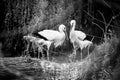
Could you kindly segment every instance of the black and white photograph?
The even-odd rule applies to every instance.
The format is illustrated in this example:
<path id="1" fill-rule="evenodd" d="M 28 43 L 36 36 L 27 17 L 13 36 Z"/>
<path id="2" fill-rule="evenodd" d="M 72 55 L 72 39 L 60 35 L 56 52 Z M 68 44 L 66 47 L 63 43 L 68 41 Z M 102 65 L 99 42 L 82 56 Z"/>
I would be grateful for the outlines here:
<path id="1" fill-rule="evenodd" d="M 0 0 L 0 80 L 120 80 L 120 0 Z"/>

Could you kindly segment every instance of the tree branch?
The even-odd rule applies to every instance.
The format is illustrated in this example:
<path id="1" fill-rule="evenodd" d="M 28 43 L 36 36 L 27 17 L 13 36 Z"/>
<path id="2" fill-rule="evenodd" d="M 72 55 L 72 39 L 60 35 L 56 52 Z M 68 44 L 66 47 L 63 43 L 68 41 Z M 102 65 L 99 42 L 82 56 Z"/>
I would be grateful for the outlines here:
<path id="1" fill-rule="evenodd" d="M 105 31 L 104 30 L 102 27 L 99 27 L 101 26 L 97 24 L 93 22 L 92 23 L 100 28 L 103 32 L 103 35 Z"/>
<path id="2" fill-rule="evenodd" d="M 106 27 L 107 23 L 106 20 L 103 14 L 103 13 L 98 10 L 98 11 L 102 17 L 105 25 Z"/>
<path id="3" fill-rule="evenodd" d="M 84 10 L 83 9 L 84 12 L 92 18 L 94 19 L 92 20 L 95 20 L 104 24 L 106 24 L 104 22 L 94 17 L 89 13 Z"/>

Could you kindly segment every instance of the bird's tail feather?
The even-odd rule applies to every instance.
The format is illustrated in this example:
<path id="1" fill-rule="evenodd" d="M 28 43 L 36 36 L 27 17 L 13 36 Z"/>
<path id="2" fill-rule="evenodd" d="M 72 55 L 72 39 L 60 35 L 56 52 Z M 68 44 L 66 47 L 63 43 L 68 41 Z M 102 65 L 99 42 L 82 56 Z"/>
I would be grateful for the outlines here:
<path id="1" fill-rule="evenodd" d="M 49 40 L 47 38 L 39 34 L 37 33 L 39 32 L 32 33 L 33 36 L 46 40 Z"/>

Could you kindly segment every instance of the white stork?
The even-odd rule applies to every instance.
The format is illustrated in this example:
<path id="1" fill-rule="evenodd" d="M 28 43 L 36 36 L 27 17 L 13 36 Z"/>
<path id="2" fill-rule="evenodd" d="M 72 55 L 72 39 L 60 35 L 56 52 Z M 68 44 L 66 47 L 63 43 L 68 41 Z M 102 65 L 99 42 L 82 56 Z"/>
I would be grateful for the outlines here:
<path id="1" fill-rule="evenodd" d="M 71 20 L 70 24 L 72 27 L 70 31 L 70 33 L 69 37 L 72 44 L 73 44 L 74 51 L 73 55 L 74 53 L 76 57 L 76 51 L 79 47 L 79 40 L 84 40 L 86 38 L 86 34 L 85 33 L 81 31 L 75 30 L 76 22 L 75 20 Z"/>
<path id="2" fill-rule="evenodd" d="M 81 61 L 82 59 L 82 51 L 84 47 L 85 49 L 88 45 L 88 56 L 89 54 L 89 46 L 92 45 L 92 42 L 88 40 L 83 40 L 85 41 L 79 40 L 79 46 L 81 50 Z"/>
<path id="3" fill-rule="evenodd" d="M 33 33 L 33 35 L 28 35 L 23 37 L 24 39 L 26 39 L 27 41 L 29 41 L 33 43 L 38 47 L 38 52 L 41 51 L 41 46 L 43 46 L 43 45 L 47 45 L 47 50 L 50 46 L 52 42 L 51 41 L 47 41 L 41 38 L 41 39 L 40 38 L 37 38 L 39 36 L 39 37 L 43 37 L 39 35 L 37 33 Z M 38 59 L 40 56 L 39 53 L 38 53 Z M 28 46 L 29 46 L 29 45 Z M 27 47 L 28 48 L 28 47 Z M 28 50 L 28 49 L 27 50 Z"/>
<path id="4" fill-rule="evenodd" d="M 41 31 L 34 35 L 40 36 L 38 37 L 44 39 L 44 45 L 45 43 L 48 49 L 47 52 L 48 59 L 49 61 L 49 49 L 51 45 L 51 43 L 54 43 L 55 48 L 63 44 L 63 43 L 65 39 L 66 26 L 62 24 L 59 26 L 59 31 L 53 30 L 45 30 Z M 40 40 L 40 42 L 41 42 L 41 41 Z M 43 41 L 42 40 L 42 42 L 43 42 Z"/>

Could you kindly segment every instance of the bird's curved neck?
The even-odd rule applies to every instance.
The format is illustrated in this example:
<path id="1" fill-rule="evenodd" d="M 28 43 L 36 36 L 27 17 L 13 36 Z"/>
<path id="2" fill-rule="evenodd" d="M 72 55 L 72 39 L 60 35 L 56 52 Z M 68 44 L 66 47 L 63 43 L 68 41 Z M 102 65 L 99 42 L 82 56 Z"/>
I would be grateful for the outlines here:
<path id="1" fill-rule="evenodd" d="M 61 29 L 59 29 L 60 34 L 61 33 L 63 33 L 65 32 Z"/>

